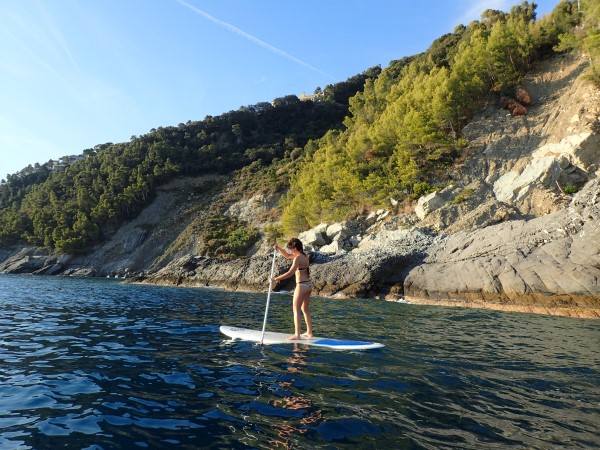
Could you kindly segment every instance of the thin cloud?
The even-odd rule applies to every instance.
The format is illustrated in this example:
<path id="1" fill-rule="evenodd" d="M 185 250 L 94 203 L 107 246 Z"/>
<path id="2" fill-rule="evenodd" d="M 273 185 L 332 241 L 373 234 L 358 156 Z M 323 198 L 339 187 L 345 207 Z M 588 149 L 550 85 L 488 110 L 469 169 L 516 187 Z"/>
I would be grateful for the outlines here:
<path id="1" fill-rule="evenodd" d="M 79 74 L 81 75 L 82 72 L 78 63 L 75 59 L 71 51 L 67 41 L 60 29 L 49 12 L 45 9 L 44 5 L 40 3 L 39 6 L 39 12 L 46 25 L 46 27 L 55 41 Z"/>
<path id="2" fill-rule="evenodd" d="M 332 76 L 282 50 L 277 48 L 258 38 L 240 29 L 229 23 L 220 20 L 183 0 L 176 0 L 177 2 L 201 16 L 226 29 L 260 46 L 278 55 L 290 60 L 307 68 L 330 78 L 334 78 Z"/>

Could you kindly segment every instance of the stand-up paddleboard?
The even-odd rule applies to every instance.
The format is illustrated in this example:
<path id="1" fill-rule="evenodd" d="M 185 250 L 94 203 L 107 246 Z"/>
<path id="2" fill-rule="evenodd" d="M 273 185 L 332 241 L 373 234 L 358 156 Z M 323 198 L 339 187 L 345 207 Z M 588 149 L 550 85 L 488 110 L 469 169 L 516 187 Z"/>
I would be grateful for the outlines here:
<path id="1" fill-rule="evenodd" d="M 294 343 L 308 345 L 344 350 L 362 350 L 380 348 L 385 346 L 380 343 L 365 341 L 337 339 L 333 338 L 314 337 L 309 339 L 305 338 L 298 340 L 288 340 L 290 333 L 264 332 L 263 344 L 290 344 Z M 227 336 L 235 340 L 236 339 L 257 342 L 261 342 L 262 331 L 229 326 L 221 326 L 220 331 Z"/>

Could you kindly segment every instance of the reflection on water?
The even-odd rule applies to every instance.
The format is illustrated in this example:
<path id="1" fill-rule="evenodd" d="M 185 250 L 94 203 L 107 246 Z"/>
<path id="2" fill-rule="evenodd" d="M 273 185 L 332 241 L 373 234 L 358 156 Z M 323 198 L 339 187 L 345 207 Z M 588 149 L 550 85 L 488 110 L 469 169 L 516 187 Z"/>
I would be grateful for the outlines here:
<path id="1" fill-rule="evenodd" d="M 309 427 L 314 427 L 320 423 L 323 419 L 322 411 L 314 406 L 310 398 L 293 392 L 294 383 L 300 378 L 292 378 L 278 383 L 285 396 L 283 398 L 273 400 L 269 403 L 275 408 L 280 408 L 288 411 L 291 413 L 289 417 L 284 417 L 281 422 L 272 424 L 277 433 L 278 438 L 269 442 L 273 448 L 281 448 L 290 449 L 294 447 L 296 443 L 296 436 L 306 433 Z M 307 363 L 307 356 L 306 354 L 309 350 L 308 346 L 304 346 L 294 343 L 292 347 L 293 354 L 288 360 L 287 371 L 292 374 L 299 374 Z"/>
<path id="2" fill-rule="evenodd" d="M 248 342 L 230 342 L 218 333 L 221 323 L 259 329 L 266 296 L 203 290 L 120 285 L 113 281 L 9 276 L 0 276 L 0 449 L 263 448 L 360 448 L 535 448 L 600 448 L 600 322 L 485 311 L 424 307 L 372 301 L 315 299 L 311 306 L 318 335 L 367 339 L 386 343 L 386 348 L 365 352 L 331 351 L 297 343 L 262 347 Z M 268 329 L 285 332 L 292 328 L 289 296 L 273 296 Z"/>

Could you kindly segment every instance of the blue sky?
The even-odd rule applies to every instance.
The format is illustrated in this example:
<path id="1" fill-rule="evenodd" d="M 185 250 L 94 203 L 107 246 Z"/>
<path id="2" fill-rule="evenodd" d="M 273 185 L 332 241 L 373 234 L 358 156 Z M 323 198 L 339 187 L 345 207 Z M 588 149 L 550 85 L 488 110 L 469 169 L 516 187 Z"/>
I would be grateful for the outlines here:
<path id="1" fill-rule="evenodd" d="M 315 88 L 342 81 L 375 65 L 387 66 L 390 61 L 426 50 L 434 39 L 453 30 L 456 25 L 480 18 L 481 11 L 489 8 L 507 11 L 521 0 L 422 0 L 417 2 L 397 0 L 304 0 L 300 2 L 268 0 L 14 0 L 0 3 L 0 180 L 34 163 L 80 153 L 85 149 L 107 142 L 122 142 L 160 126 L 172 126 L 291 94 L 312 93 Z M 538 17 L 550 12 L 559 0 L 539 0 Z"/>

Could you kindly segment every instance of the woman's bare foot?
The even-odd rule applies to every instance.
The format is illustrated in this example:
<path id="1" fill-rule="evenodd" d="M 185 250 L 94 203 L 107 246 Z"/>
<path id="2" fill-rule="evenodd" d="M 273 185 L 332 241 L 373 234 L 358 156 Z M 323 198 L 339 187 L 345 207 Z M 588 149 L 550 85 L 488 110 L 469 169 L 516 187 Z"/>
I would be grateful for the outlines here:
<path id="1" fill-rule="evenodd" d="M 305 332 L 307 333 L 304 333 L 300 336 L 303 338 L 309 339 L 313 338 L 313 334 L 311 333 Z"/>
<path id="2" fill-rule="evenodd" d="M 294 335 L 287 338 L 289 340 L 300 340 L 302 336 Z"/>

